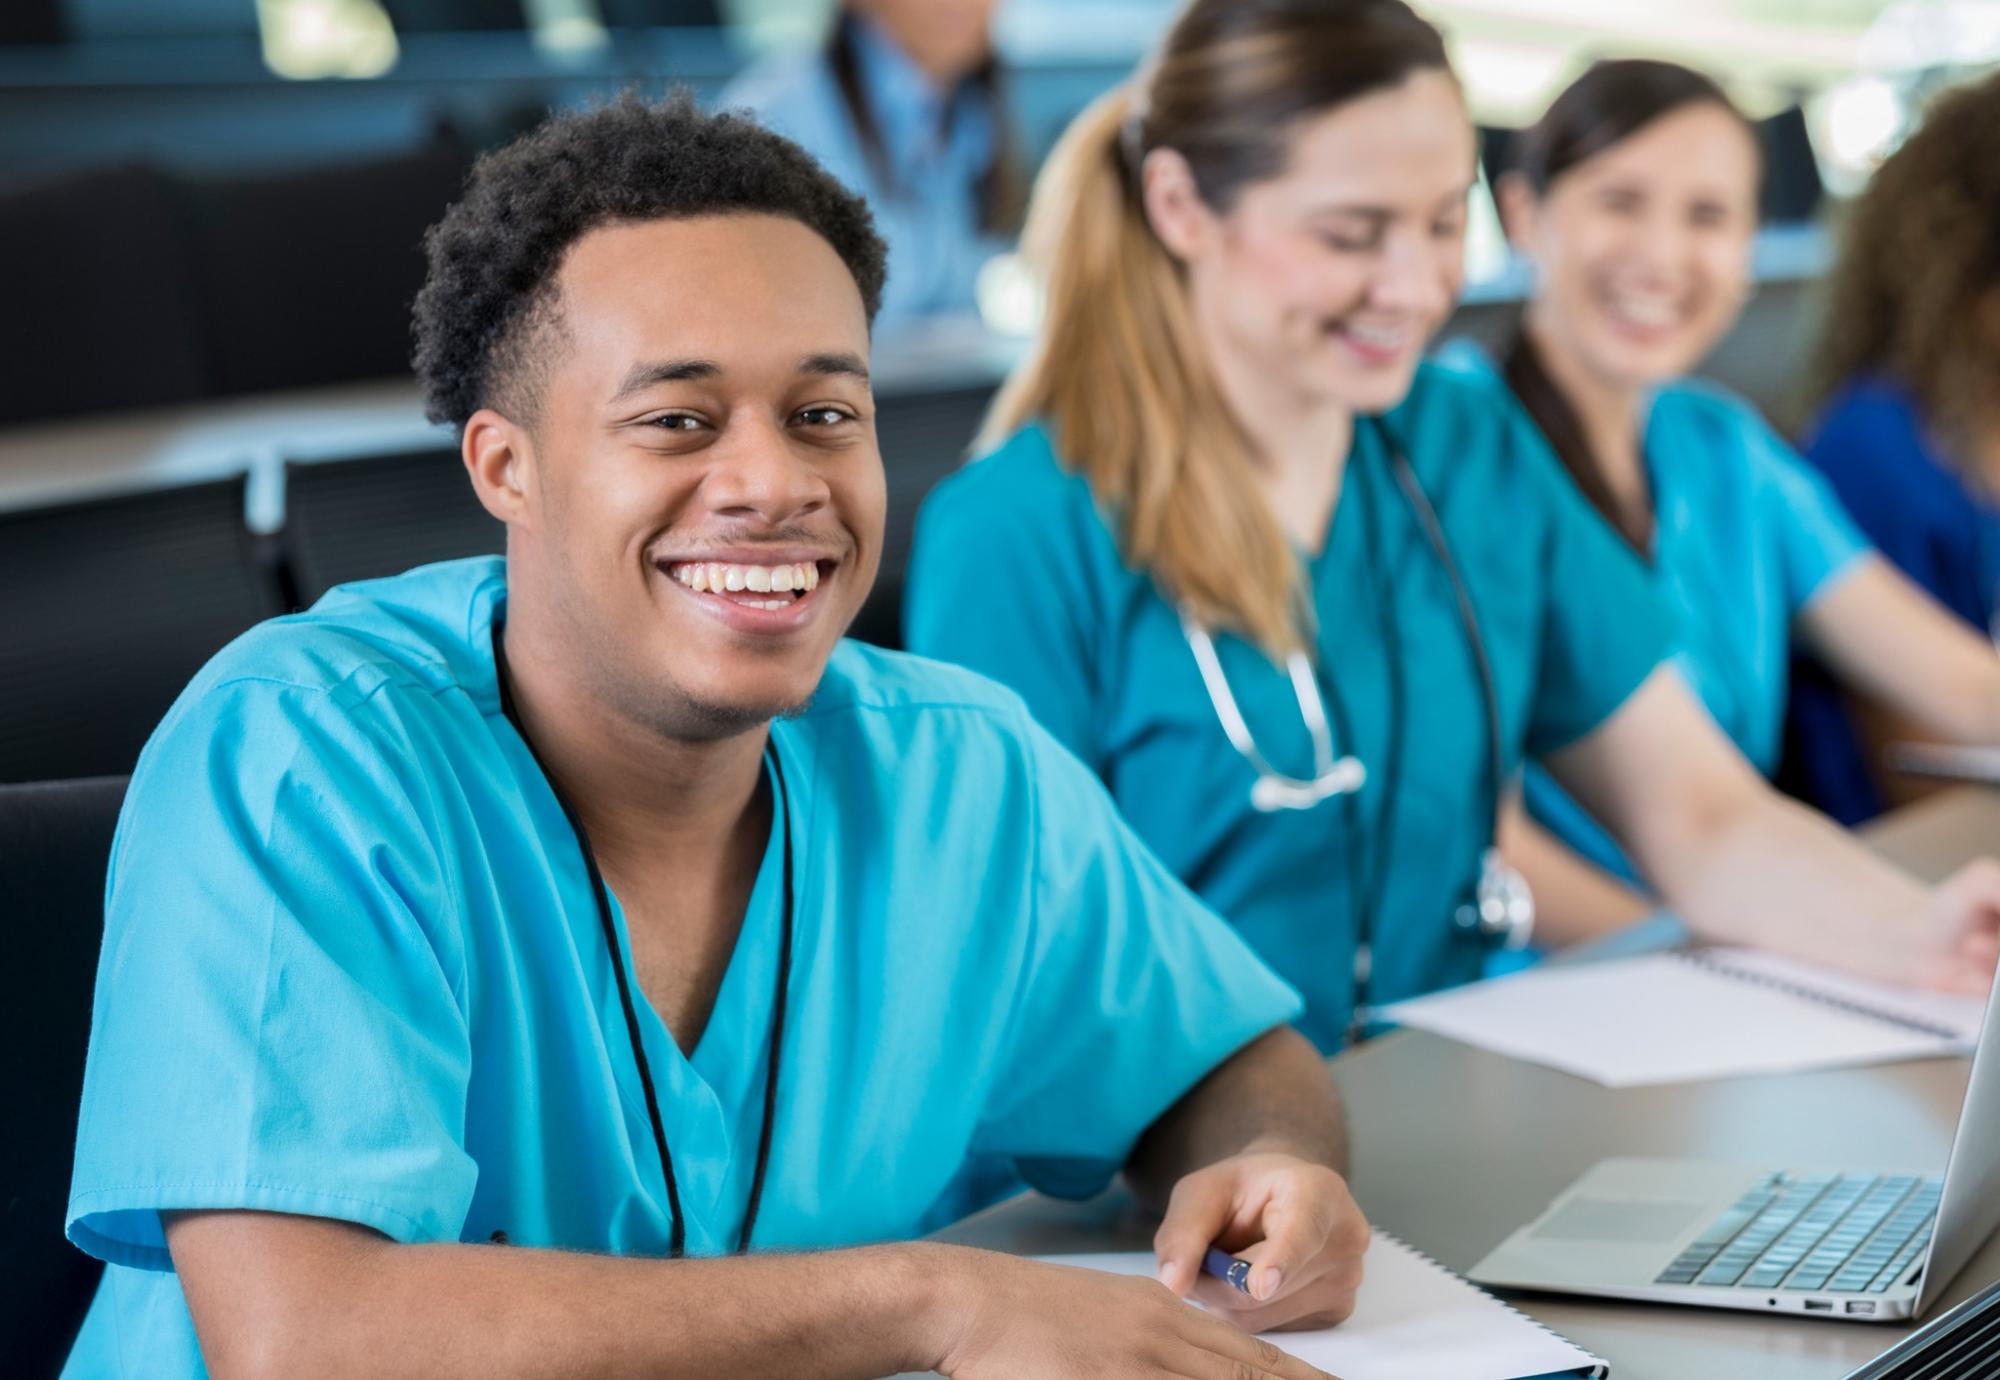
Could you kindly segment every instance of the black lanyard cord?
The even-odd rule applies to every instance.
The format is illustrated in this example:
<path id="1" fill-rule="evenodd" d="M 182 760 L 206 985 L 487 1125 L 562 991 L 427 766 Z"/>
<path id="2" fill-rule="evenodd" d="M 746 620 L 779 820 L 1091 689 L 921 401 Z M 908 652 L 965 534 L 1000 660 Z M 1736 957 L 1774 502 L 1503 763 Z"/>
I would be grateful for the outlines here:
<path id="1" fill-rule="evenodd" d="M 1485 797 L 1491 810 L 1485 845 L 1490 849 L 1497 844 L 1500 799 L 1506 780 L 1500 704 L 1496 681 L 1467 584 L 1451 550 L 1440 519 L 1406 455 L 1388 431 L 1387 424 L 1377 419 L 1390 446 L 1396 478 L 1452 588 L 1455 605 L 1480 687 L 1486 725 L 1488 790 Z"/>
<path id="2" fill-rule="evenodd" d="M 660 1162 L 670 1213 L 669 1258 L 685 1256 L 685 1221 L 656 1087 L 643 1045 L 631 980 L 624 962 L 606 886 L 583 820 L 547 768 L 520 719 L 511 692 L 501 624 L 495 622 L 492 639 L 501 708 L 542 773 L 575 838 L 586 869 L 611 962 L 629 1040 L 643 1090 L 648 1119 Z M 793 863 L 784 777 L 775 738 L 768 743 L 774 783 L 774 826 L 782 831 L 783 917 L 759 1139 L 748 1198 L 736 1254 L 748 1252 L 760 1207 L 773 1137 L 792 953 L 795 910 Z"/>
<path id="3" fill-rule="evenodd" d="M 1353 910 L 1357 949 L 1372 951 L 1373 920 L 1385 900 L 1393 852 L 1405 735 L 1405 676 L 1401 635 L 1395 621 L 1393 583 L 1386 584 L 1379 527 L 1378 491 L 1369 469 L 1358 463 L 1350 467 L 1351 498 L 1360 506 L 1365 566 L 1376 606 L 1377 635 L 1382 639 L 1387 679 L 1387 741 L 1374 827 L 1373 868 L 1363 866 L 1371 851 L 1364 847 L 1364 821 L 1358 793 L 1349 793 L 1344 800 L 1345 825 L 1349 836 L 1350 905 Z M 1337 733 L 1349 752 L 1359 751 L 1359 740 L 1337 679 L 1329 674 L 1320 679 Z M 1357 963 L 1351 1004 L 1358 1018 L 1367 1006 L 1369 976 Z"/>

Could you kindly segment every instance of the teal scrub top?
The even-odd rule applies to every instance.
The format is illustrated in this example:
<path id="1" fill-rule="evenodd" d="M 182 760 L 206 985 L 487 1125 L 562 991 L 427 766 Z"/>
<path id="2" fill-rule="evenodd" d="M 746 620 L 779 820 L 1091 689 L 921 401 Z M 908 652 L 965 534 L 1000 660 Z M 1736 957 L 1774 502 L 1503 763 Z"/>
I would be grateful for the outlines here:
<path id="1" fill-rule="evenodd" d="M 308 613 L 263 624 L 220 653 L 176 703 L 140 758 L 114 847 L 68 1223 L 70 1240 L 109 1264 L 65 1373 L 194 1376 L 204 1372 L 159 1215 L 169 1209 L 256 1209 L 353 1221 L 399 1242 L 486 1242 L 653 1256 L 669 1249 L 664 1182 L 585 864 L 553 793 L 498 704 L 490 631 L 506 607 L 503 563 L 481 558 L 333 591 Z M 781 910 L 780 828 L 795 849 L 796 934 L 776 1120 L 756 1248 L 827 1247 L 923 1234 L 964 1208 L 968 1167 L 1003 1162 L 1051 1191 L 1085 1194 L 1107 1182 L 1146 1126 L 1231 1051 L 1298 1014 L 1299 1000 L 1136 842 L 1095 780 L 1033 724 L 1015 695 L 958 669 L 843 642 L 808 710 L 772 725 L 786 792 L 709 1025 L 690 1059 L 644 1000 L 637 1008 L 695 1255 L 733 1250 L 745 1211 L 760 1124 Z"/>
<path id="2" fill-rule="evenodd" d="M 1255 772 L 1226 739 L 1174 610 L 1147 575 L 1131 569 L 1085 481 L 1065 468 L 1043 426 L 1031 425 L 939 485 L 921 510 L 905 598 L 909 645 L 998 677 L 1019 689 L 1037 716 L 1102 778 L 1137 833 L 1308 1000 L 1302 1028 L 1323 1050 L 1340 1044 L 1356 1002 L 1355 955 L 1364 939 L 1372 952 L 1371 1006 L 1478 977 L 1485 947 L 1453 923 L 1474 882 L 1493 819 L 1486 718 L 1474 663 L 1447 575 L 1396 485 L 1376 420 L 1361 418 L 1325 544 L 1306 572 L 1318 619 L 1316 658 L 1322 692 L 1346 704 L 1354 736 L 1335 750 L 1358 755 L 1371 774 L 1361 792 L 1300 811 L 1257 812 L 1250 801 Z M 1667 623 L 1640 565 L 1585 508 L 1532 428 L 1476 385 L 1424 365 L 1407 400 L 1387 417 L 1438 513 L 1467 584 L 1497 683 L 1505 774 L 1511 778 L 1524 752 L 1550 751 L 1591 730 L 1622 703 L 1667 653 Z M 1260 751 L 1280 772 L 1313 775 L 1312 744 L 1289 676 L 1243 639 L 1217 636 L 1219 658 Z M 1401 652 L 1401 764 L 1391 771 L 1391 628 Z M 1349 879 L 1363 876 L 1359 921 Z"/>
<path id="3" fill-rule="evenodd" d="M 1661 388 L 1649 402 L 1642 449 L 1656 513 L 1649 572 L 1652 584 L 1673 618 L 1678 667 L 1709 715 L 1765 777 L 1775 773 L 1782 745 L 1793 624 L 1806 605 L 1856 566 L 1870 548 L 1826 482 L 1742 398 L 1706 381 L 1681 380 Z M 1628 880 L 1638 880 L 1637 870 L 1604 828 L 1541 767 L 1531 763 L 1524 774 L 1524 800 L 1535 819 L 1578 853 Z M 1455 342 L 1439 355 L 1442 365 L 1491 390 L 1501 405 L 1519 407 L 1490 358 L 1469 342 Z M 1592 519 L 1612 528 L 1591 508 Z"/>

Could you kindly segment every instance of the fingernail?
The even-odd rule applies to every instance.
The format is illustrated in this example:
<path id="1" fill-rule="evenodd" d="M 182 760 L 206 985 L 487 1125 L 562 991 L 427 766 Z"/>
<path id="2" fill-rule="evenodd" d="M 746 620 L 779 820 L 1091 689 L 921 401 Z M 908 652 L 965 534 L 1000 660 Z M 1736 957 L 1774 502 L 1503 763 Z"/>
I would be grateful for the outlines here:
<path id="1" fill-rule="evenodd" d="M 1158 1271 L 1158 1279 L 1166 1287 L 1178 1294 L 1180 1290 L 1178 1284 L 1178 1266 L 1172 1261 L 1162 1263 Z"/>
<path id="2" fill-rule="evenodd" d="M 1281 1283 L 1281 1273 L 1275 1268 L 1267 1268 L 1261 1275 L 1262 1282 L 1255 1295 L 1259 1301 L 1265 1301 L 1276 1295 Z"/>

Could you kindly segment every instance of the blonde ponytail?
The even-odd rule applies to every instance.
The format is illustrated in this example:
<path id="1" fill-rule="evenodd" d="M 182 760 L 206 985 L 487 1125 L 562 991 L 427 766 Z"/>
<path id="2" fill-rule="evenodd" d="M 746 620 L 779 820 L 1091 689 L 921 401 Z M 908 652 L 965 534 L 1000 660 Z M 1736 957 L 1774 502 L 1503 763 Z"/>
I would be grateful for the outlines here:
<path id="1" fill-rule="evenodd" d="M 1277 659 L 1304 645 L 1300 565 L 1256 479 L 1249 445 L 1216 386 L 1190 312 L 1181 270 L 1147 224 L 1126 150 L 1133 98 L 1129 83 L 1100 98 L 1065 132 L 1036 183 L 1024 235 L 1023 250 L 1046 284 L 1046 326 L 1036 348 L 996 396 L 979 443 L 988 449 L 1031 420 L 1043 420 L 1064 463 L 1084 476 L 1117 531 L 1126 561 L 1151 575 L 1166 597 L 1184 604 L 1205 627 L 1237 631 Z"/>
<path id="2" fill-rule="evenodd" d="M 1298 122 L 1424 70 L 1450 71 L 1442 37 L 1401 0 L 1190 0 L 1140 74 L 1090 107 L 1065 134 L 1035 182 L 1023 248 L 1045 280 L 1047 313 L 1039 345 L 996 397 L 980 439 L 986 448 L 1038 418 L 1048 427 L 1062 462 L 1084 477 L 1118 534 L 1123 557 L 1207 628 L 1240 633 L 1276 661 L 1314 642 L 1304 571 L 1258 478 L 1252 445 L 1224 399 L 1193 318 L 1182 268 L 1153 232 L 1141 199 L 1138 170 L 1152 149 L 1172 148 L 1186 160 L 1203 202 L 1226 215 L 1244 187 L 1282 172 Z"/>

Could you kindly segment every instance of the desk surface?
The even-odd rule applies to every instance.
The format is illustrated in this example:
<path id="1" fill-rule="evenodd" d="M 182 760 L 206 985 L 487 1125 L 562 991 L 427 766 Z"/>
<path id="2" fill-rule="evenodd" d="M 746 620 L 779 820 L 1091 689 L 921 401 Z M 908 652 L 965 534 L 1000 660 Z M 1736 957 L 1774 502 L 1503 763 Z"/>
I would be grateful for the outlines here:
<path id="1" fill-rule="evenodd" d="M 1331 1060 L 1353 1127 L 1353 1187 L 1369 1218 L 1456 1269 L 1466 1270 L 1598 1158 L 1637 1154 L 1698 1157 L 1776 1166 L 1940 1169 L 1950 1144 L 1970 1065 L 1966 1059 L 1927 1060 L 1865 1069 L 1619 1090 L 1485 1052 L 1421 1032 L 1395 1033 Z M 1833 1380 L 1890 1346 L 1909 1328 L 1540 1296 L 1515 1296 L 1514 1304 L 1612 1363 L 1613 1380 Z M 1151 1229 L 1120 1192 L 1078 1206 L 1031 1195 L 981 1213 L 943 1234 L 947 1239 L 1021 1253 L 1147 1247 Z M 1912 870 L 1935 878 L 1969 857 L 2000 850 L 2000 793 L 1962 787 L 1902 812 L 1867 833 L 1872 846 Z M 1930 1316 L 2000 1277 L 2000 1235 L 1983 1245 Z"/>

